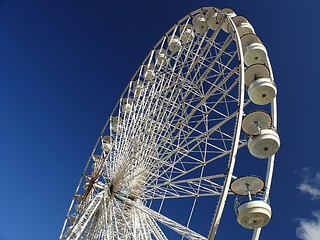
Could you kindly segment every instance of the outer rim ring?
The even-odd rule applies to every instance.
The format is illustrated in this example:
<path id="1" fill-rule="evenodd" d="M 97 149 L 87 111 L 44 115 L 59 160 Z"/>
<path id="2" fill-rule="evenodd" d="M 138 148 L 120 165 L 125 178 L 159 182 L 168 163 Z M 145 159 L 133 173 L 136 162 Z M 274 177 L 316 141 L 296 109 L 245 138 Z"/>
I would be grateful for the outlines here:
<path id="1" fill-rule="evenodd" d="M 238 148 L 241 128 L 241 124 L 243 115 L 244 101 L 244 92 L 245 88 L 244 79 L 244 69 L 243 52 L 241 43 L 239 35 L 235 26 L 230 17 L 226 17 L 233 29 L 233 35 L 236 40 L 238 55 L 240 61 L 239 102 L 239 107 L 238 111 L 236 128 L 234 132 L 233 145 L 231 156 L 229 160 L 228 165 L 229 170 L 226 176 L 224 186 L 224 190 L 220 197 L 218 204 L 217 212 L 214 217 L 213 222 L 209 235 L 209 239 L 214 239 L 214 238 L 222 213 L 230 185 L 235 162 L 235 158 Z M 274 156 L 269 159 L 266 186 L 268 193 L 271 185 L 271 183 L 273 168 Z M 192 14 L 201 13 L 203 10 L 214 9 L 219 13 L 225 14 L 222 10 L 215 8 L 207 7 L 200 9 L 196 10 L 183 18 L 179 21 L 180 23 Z M 272 114 L 271 112 L 274 127 L 278 126 L 277 125 L 276 104 L 276 99 L 274 99 L 271 105 L 272 109 Z M 267 65 L 270 71 L 271 79 L 273 79 L 271 66 L 268 58 L 266 66 Z M 104 127 L 102 132 L 104 132 L 109 124 L 109 119 Z M 260 231 L 258 229 L 254 234 L 258 239 Z M 99 138 L 96 145 L 92 153 L 92 156 L 96 149 L 99 144 Z M 90 157 L 84 172 L 85 172 L 88 167 L 91 160 L 91 157 Z M 171 29 L 167 31 L 165 35 L 170 32 L 177 25 L 174 25 Z M 124 93 L 131 87 L 131 82 L 125 90 Z M 147 55 L 146 60 L 149 58 L 152 51 Z M 118 102 L 113 112 L 115 112 L 119 102 Z M 162 39 L 161 38 L 156 45 L 158 45 Z M 137 72 L 142 71 L 141 67 Z M 122 95 L 119 101 L 124 97 Z M 80 185 L 82 180 L 80 180 L 79 185 Z M 71 206 L 68 212 L 70 212 Z M 66 220 L 64 225 L 66 224 Z"/>

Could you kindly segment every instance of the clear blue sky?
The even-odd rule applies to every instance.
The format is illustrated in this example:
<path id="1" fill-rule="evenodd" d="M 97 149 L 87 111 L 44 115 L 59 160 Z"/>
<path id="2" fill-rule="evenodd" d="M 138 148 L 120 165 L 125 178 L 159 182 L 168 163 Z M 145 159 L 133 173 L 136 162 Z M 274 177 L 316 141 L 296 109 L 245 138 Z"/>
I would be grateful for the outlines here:
<path id="1" fill-rule="evenodd" d="M 301 239 L 308 240 L 320 239 L 320 183 L 319 134 L 319 98 L 320 80 L 318 75 L 320 50 L 320 29 L 317 25 L 320 5 L 317 1 L 296 1 L 282 0 L 258 1 L 254 0 L 238 1 L 217 0 L 213 1 L 178 0 L 146 1 L 108 1 L 104 0 L 84 1 L 2 0 L 0 4 L 0 137 L 1 168 L 0 219 L 0 240 L 46 240 L 58 238 L 69 205 L 81 174 L 102 127 L 125 87 L 137 68 L 151 48 L 172 25 L 189 12 L 203 6 L 231 7 L 239 14 L 248 17 L 266 46 L 271 60 L 278 89 L 279 127 L 282 144 L 276 158 L 276 165 L 271 194 L 273 217 L 271 222 L 262 232 L 261 240 L 274 239 L 298 239 L 295 231 L 299 228 Z M 313 231 L 318 237 L 306 236 Z M 239 233 L 234 233 L 234 240 Z"/>

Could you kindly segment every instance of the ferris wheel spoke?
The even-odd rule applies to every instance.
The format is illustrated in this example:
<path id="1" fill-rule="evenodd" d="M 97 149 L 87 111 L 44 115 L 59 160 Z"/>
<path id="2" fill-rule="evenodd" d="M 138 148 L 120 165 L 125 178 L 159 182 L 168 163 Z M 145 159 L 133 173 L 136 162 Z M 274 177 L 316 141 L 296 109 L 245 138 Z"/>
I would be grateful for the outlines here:
<path id="1" fill-rule="evenodd" d="M 173 181 L 177 180 L 178 179 L 189 179 L 187 176 L 191 173 L 196 171 L 204 165 L 200 164 L 192 167 L 188 169 L 183 169 L 179 171 L 181 172 L 176 172 L 175 174 L 171 174 L 169 179 L 166 177 L 168 173 L 172 170 L 172 167 L 169 167 L 165 168 L 160 172 L 154 175 L 150 174 L 150 179 L 148 180 L 149 186 L 155 185 L 153 186 L 167 182 L 168 180 Z M 208 159 L 207 160 L 206 165 L 208 165 L 213 162 L 226 156 L 233 150 L 231 149 L 228 151 L 226 151 L 212 158 Z M 240 145 L 239 143 L 239 148 L 246 146 L 246 143 L 241 143 Z M 217 176 L 221 176 L 223 175 L 219 175 Z"/>
<path id="2" fill-rule="evenodd" d="M 127 229 L 126 230 L 126 232 L 124 234 L 128 235 L 127 234 L 132 236 L 133 235 L 132 228 L 129 224 L 129 222 L 127 218 L 131 217 L 129 216 L 124 216 L 125 211 L 124 210 L 125 206 L 126 207 L 124 203 L 122 207 L 121 207 L 119 203 L 116 199 L 113 199 L 112 203 L 114 204 L 118 214 L 117 213 L 118 218 L 117 219 L 117 223 L 115 224 L 121 224 L 121 229 Z M 124 227 L 125 225 L 125 228 Z"/>
<path id="3" fill-rule="evenodd" d="M 135 115 L 136 117 L 133 118 L 133 119 L 132 123 L 136 125 L 129 125 L 128 123 L 126 129 L 122 129 L 124 132 L 122 139 L 122 142 L 126 142 L 127 138 L 125 136 L 126 130 L 130 132 L 129 133 L 134 129 L 141 129 L 138 127 L 142 127 L 143 130 L 143 123 L 146 122 L 142 120 L 140 121 L 133 121 L 136 119 L 140 120 L 139 119 L 139 117 L 148 116 L 150 113 L 152 109 L 152 105 L 148 105 L 148 102 L 151 100 L 145 100 L 147 95 L 145 94 L 143 98 L 143 102 L 142 103 L 138 105 L 138 111 Z M 157 92 L 158 90 L 156 87 L 156 85 L 153 85 L 150 90 L 149 98 L 153 96 L 156 90 Z M 139 113 L 141 110 L 141 108 L 145 108 L 145 114 L 143 115 L 139 114 Z M 133 115 L 134 116 L 134 111 L 131 111 Z M 122 146 L 123 144 L 119 145 Z M 137 124 L 138 122 L 138 126 Z M 121 150 L 121 147 L 120 148 Z"/>
<path id="4" fill-rule="evenodd" d="M 121 197 L 122 196 L 117 196 L 117 198 L 122 200 L 123 201 L 127 204 L 140 210 L 155 220 L 161 223 L 182 236 L 183 236 L 189 239 L 200 240 L 205 240 L 208 239 L 199 234 L 186 227 L 163 215 L 149 208 L 142 204 L 137 204 L 129 199 Z"/>
<path id="5" fill-rule="evenodd" d="M 107 202 L 106 200 L 106 204 L 103 205 L 104 215 L 103 214 L 104 219 L 104 223 L 101 229 L 101 233 L 103 237 L 107 240 L 110 240 L 111 233 L 109 232 L 110 230 L 110 221 L 108 221 L 110 216 L 110 208 L 107 208 Z"/>
<path id="6" fill-rule="evenodd" d="M 168 240 L 168 239 L 163 232 L 159 226 L 153 218 L 146 214 L 144 215 L 146 215 L 146 219 L 148 224 L 150 227 L 152 231 L 154 236 L 155 236 L 157 240 Z"/>
<path id="7" fill-rule="evenodd" d="M 193 202 L 190 212 L 188 220 L 186 226 L 187 227 L 189 228 L 191 221 L 191 220 L 193 217 L 194 212 L 195 208 L 201 188 L 202 188 L 206 188 L 204 187 L 205 186 L 201 187 L 201 184 L 202 180 L 201 180 L 196 184 L 197 188 L 197 191 L 196 196 L 193 200 Z M 204 166 L 201 170 L 201 172 L 200 177 L 202 178 L 204 170 Z M 182 240 L 184 239 L 184 236 L 182 236 Z"/>
<path id="8" fill-rule="evenodd" d="M 223 83 L 229 79 L 229 77 L 227 77 L 223 80 L 225 81 L 220 82 L 216 87 L 212 86 L 211 85 L 211 89 L 209 89 L 210 93 L 203 97 L 203 98 L 191 111 L 184 119 L 185 123 L 186 121 L 187 123 L 201 105 L 208 99 L 210 95 L 214 94 L 214 93 L 217 89 L 223 85 Z M 182 123 L 179 121 L 174 125 L 178 126 Z M 212 107 L 213 110 L 217 103 Z M 235 68 L 234 71 L 235 72 L 238 68 Z M 232 77 L 231 76 L 232 74 L 228 76 Z M 172 132 L 175 130 L 174 128 Z M 170 137 L 170 134 L 169 135 Z"/>
<path id="9" fill-rule="evenodd" d="M 191 57 L 192 63 L 190 66 L 186 66 L 188 67 L 188 70 L 186 74 L 186 78 L 190 75 L 194 68 L 194 67 L 199 60 L 200 56 L 203 56 L 206 51 L 205 57 L 209 52 L 209 47 L 213 45 L 210 45 L 210 43 L 214 42 L 216 38 L 218 35 L 219 31 L 215 31 L 208 41 L 206 42 L 208 43 L 202 50 L 199 55 L 199 52 L 201 48 L 199 47 L 197 52 Z M 198 57 L 193 57 L 196 56 Z"/>
<path id="10" fill-rule="evenodd" d="M 163 158 L 164 161 L 169 158 L 174 154 L 181 151 L 183 155 L 190 152 L 198 146 L 199 146 L 200 143 L 209 136 L 213 134 L 213 132 L 214 132 L 227 122 L 232 119 L 237 115 L 237 112 L 235 112 L 227 118 L 217 124 L 201 134 L 193 138 L 189 141 L 188 142 L 184 142 L 184 144 L 175 148 L 175 151 L 171 152 L 164 160 Z M 190 137 L 190 133 L 189 135 L 185 137 L 187 138 Z M 192 146 L 191 148 L 187 149 L 187 147 L 189 147 Z"/>
<path id="11" fill-rule="evenodd" d="M 223 114 L 219 112 L 216 110 L 215 109 L 216 105 L 220 102 L 215 103 L 212 107 L 207 107 L 206 110 L 206 114 L 203 118 L 210 114 L 213 110 L 216 113 L 218 113 L 222 115 L 222 116 L 222 117 L 226 117 L 228 116 L 223 116 L 223 115 Z M 201 121 L 196 121 L 199 123 L 194 127 L 190 127 L 192 126 L 187 125 L 187 123 L 183 125 L 186 126 L 190 131 L 190 129 L 193 130 L 189 132 L 190 134 L 188 135 L 191 135 L 192 132 L 195 131 L 196 127 L 198 127 L 200 125 Z M 230 89 L 224 93 L 226 94 L 230 91 L 235 87 L 236 83 L 235 83 L 231 85 Z M 222 95 L 219 100 L 223 99 L 225 96 L 226 95 Z M 201 120 L 204 122 L 209 122 L 206 120 Z M 189 125 L 191 123 L 193 123 L 189 121 Z M 198 133 L 200 132 L 198 131 L 197 131 Z"/>
<path id="12" fill-rule="evenodd" d="M 186 150 L 188 146 L 193 146 L 194 142 L 198 141 L 198 144 L 194 145 L 196 146 L 209 136 L 211 136 L 215 131 L 219 131 L 219 129 L 223 124 L 227 122 L 235 116 L 235 114 L 233 114 L 216 125 L 204 132 L 199 131 L 195 131 L 194 128 L 192 128 L 187 125 L 184 125 L 190 130 L 183 133 L 189 133 L 185 135 L 184 134 L 184 138 L 183 142 L 179 142 L 179 146 L 174 144 L 174 142 L 176 142 L 179 135 L 177 133 L 176 137 L 168 142 L 167 143 L 174 146 L 170 148 L 162 147 L 163 150 L 171 151 L 167 157 L 167 159 L 171 157 L 174 154 L 179 151 L 183 154 L 184 154 L 190 151 L 190 149 Z M 195 137 L 191 137 L 192 132 L 197 132 L 198 135 Z M 186 139 L 189 139 L 193 139 L 187 142 Z M 216 148 L 216 149 L 221 151 L 222 150 L 217 147 Z M 163 151 L 164 155 L 165 155 L 166 151 Z M 214 147 L 211 143 L 210 146 Z M 229 136 L 225 134 L 224 134 L 224 136 Z M 165 144 L 162 146 L 166 146 L 166 143 Z M 199 124 L 199 122 L 197 126 L 196 124 L 196 128 Z M 193 147 L 191 150 L 195 149 Z M 181 144 L 184 143 L 184 145 Z"/>
<path id="13" fill-rule="evenodd" d="M 194 197 L 215 196 L 221 194 L 222 185 L 211 180 L 219 178 L 223 180 L 225 176 L 223 173 L 218 175 L 210 176 L 205 176 L 197 178 L 180 180 L 178 181 L 172 181 L 169 179 L 165 182 L 160 183 L 155 185 L 148 186 L 146 190 L 144 199 L 148 200 L 153 199 L 171 198 Z"/>
<path id="14" fill-rule="evenodd" d="M 205 78 L 205 76 L 204 78 L 205 74 L 208 74 L 208 71 L 201 76 L 203 80 Z M 185 77 L 186 79 L 189 74 L 188 72 L 186 76 Z M 216 62 L 214 61 L 213 61 L 212 65 Z M 227 43 L 226 45 L 228 45 Z M 189 67 L 189 69 L 190 69 L 190 68 Z M 183 101 L 183 100 L 182 99 L 182 101 Z"/>
<path id="15" fill-rule="evenodd" d="M 113 206 L 114 205 L 109 205 L 110 211 L 110 231 L 109 231 L 111 236 L 113 236 L 113 239 L 117 239 L 121 237 L 120 232 L 118 228 L 118 225 L 116 221 L 117 218 L 116 217 L 115 210 Z"/>
<path id="16" fill-rule="evenodd" d="M 141 216 L 139 220 L 140 221 L 140 225 L 142 229 L 142 234 L 139 235 L 142 235 L 136 238 L 138 239 L 143 236 L 146 239 L 152 239 L 152 237 L 158 237 L 157 233 L 160 233 L 153 230 L 153 226 L 151 226 L 147 220 L 147 218 L 146 214 L 141 212 L 142 211 L 137 211 L 139 212 L 139 216 Z"/>
<path id="17" fill-rule="evenodd" d="M 144 211 L 152 217 L 157 221 L 161 223 L 182 236 L 183 236 L 189 239 L 200 240 L 205 240 L 206 238 L 186 227 L 176 222 L 171 219 L 166 217 L 159 213 L 154 211 L 151 209 L 144 207 L 143 207 L 142 211 Z"/>
<path id="18" fill-rule="evenodd" d="M 187 125 L 188 124 L 184 124 L 180 126 L 179 133 L 176 134 L 178 135 L 177 137 L 179 137 L 179 134 L 183 136 L 183 137 L 187 136 L 188 132 L 189 134 L 191 130 L 198 134 L 203 134 L 202 132 L 194 128 Z M 167 149 L 166 144 L 171 144 L 175 149 L 178 145 L 179 142 L 180 145 L 181 143 L 182 142 L 177 139 L 170 139 L 164 143 L 161 147 L 164 150 L 171 151 L 174 149 L 168 148 Z M 231 136 L 219 130 L 216 131 L 219 132 L 221 137 L 219 138 L 210 137 L 206 138 L 209 139 L 213 141 L 216 140 L 222 140 L 227 141 L 229 138 L 231 141 L 232 137 Z M 216 149 L 218 151 L 223 151 L 227 149 L 225 148 L 226 149 L 219 148 L 221 147 L 216 146 L 210 142 L 207 142 L 206 144 L 211 147 Z M 220 121 L 224 119 L 225 118 L 221 118 L 217 120 Z M 182 127 L 184 127 L 188 130 L 183 130 L 185 129 Z M 175 142 L 178 142 L 177 144 L 173 143 Z M 194 122 L 197 123 L 198 121 Z M 189 123 L 191 123 L 190 120 Z"/>
<path id="19" fill-rule="evenodd" d="M 214 59 L 212 61 L 209 66 L 205 68 L 205 71 L 197 78 L 200 79 L 205 79 L 210 72 L 211 72 L 217 62 L 218 64 L 219 62 L 218 60 L 220 57 L 221 56 L 232 41 L 232 39 L 230 35 L 229 35 L 227 39 L 224 43 L 222 47 L 216 55 Z M 196 73 L 193 80 L 194 81 L 197 75 Z M 198 69 L 197 73 L 201 72 Z"/>
<path id="20" fill-rule="evenodd" d="M 82 216 L 72 230 L 67 240 L 77 240 L 82 234 L 86 228 L 93 216 L 95 212 L 100 206 L 103 199 L 103 197 L 102 199 L 103 193 L 99 193 L 90 204 L 86 210 L 84 215 L 82 215 Z"/>

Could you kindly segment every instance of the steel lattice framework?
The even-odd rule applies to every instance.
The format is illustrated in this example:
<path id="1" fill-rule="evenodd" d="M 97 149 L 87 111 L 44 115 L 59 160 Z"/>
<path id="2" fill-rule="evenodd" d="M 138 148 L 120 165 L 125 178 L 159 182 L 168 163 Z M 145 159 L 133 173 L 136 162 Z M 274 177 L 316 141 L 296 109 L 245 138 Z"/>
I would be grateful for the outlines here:
<path id="1" fill-rule="evenodd" d="M 174 239 L 178 236 L 188 239 L 214 239 L 220 222 L 227 196 L 232 193 L 229 188 L 231 182 L 238 149 L 247 145 L 247 136 L 241 133 L 241 125 L 245 107 L 252 104 L 245 91 L 245 69 L 243 48 L 237 27 L 228 13 L 215 8 L 202 8 L 191 13 L 180 20 L 163 36 L 150 52 L 132 78 L 107 122 L 90 157 L 78 186 L 70 207 L 59 239 L 142 239 Z M 193 19 L 200 14 L 206 15 L 210 11 L 215 11 L 217 15 L 217 29 L 207 28 L 204 33 L 192 29 L 188 34 L 183 34 L 192 23 Z M 195 222 L 201 217 L 203 209 L 199 206 L 204 198 L 215 204 L 217 209 L 210 208 L 211 221 L 202 224 L 206 230 L 198 230 Z M 274 157 L 270 157 L 268 165 L 266 187 L 269 192 L 271 182 Z M 271 105 L 274 128 L 276 126 L 275 98 Z M 254 232 L 253 239 L 259 239 L 259 229 Z M 223 31 L 223 24 L 227 24 L 230 31 Z M 270 62 L 265 62 L 271 72 Z"/>

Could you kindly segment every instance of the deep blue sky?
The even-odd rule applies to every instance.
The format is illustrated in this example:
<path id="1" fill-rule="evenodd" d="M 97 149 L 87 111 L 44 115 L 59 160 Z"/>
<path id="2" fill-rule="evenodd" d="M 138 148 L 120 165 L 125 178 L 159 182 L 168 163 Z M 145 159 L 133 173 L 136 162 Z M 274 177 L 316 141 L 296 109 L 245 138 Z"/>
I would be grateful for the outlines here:
<path id="1" fill-rule="evenodd" d="M 0 240 L 30 240 L 57 239 L 73 194 L 86 162 L 105 122 L 124 88 L 141 62 L 155 43 L 172 25 L 189 12 L 203 6 L 231 7 L 239 14 L 247 16 L 268 49 L 278 89 L 279 119 L 279 130 L 282 141 L 282 146 L 276 158 L 276 165 L 271 195 L 274 214 L 271 222 L 262 233 L 261 239 L 297 239 L 296 228 L 308 227 L 309 221 L 320 220 L 316 212 L 314 217 L 311 212 L 320 211 L 319 196 L 320 175 L 319 142 L 319 98 L 320 80 L 318 75 L 320 50 L 320 29 L 317 25 L 319 4 L 315 1 L 298 1 L 282 0 L 258 1 L 254 0 L 238 1 L 219 0 L 215 1 L 174 0 L 148 1 L 58 0 L 54 1 L 32 0 L 2 0 L 0 4 L 0 143 L 2 184 L 0 198 Z M 313 230 L 320 232 L 319 223 Z M 316 240 L 310 237 L 302 239 Z"/>

